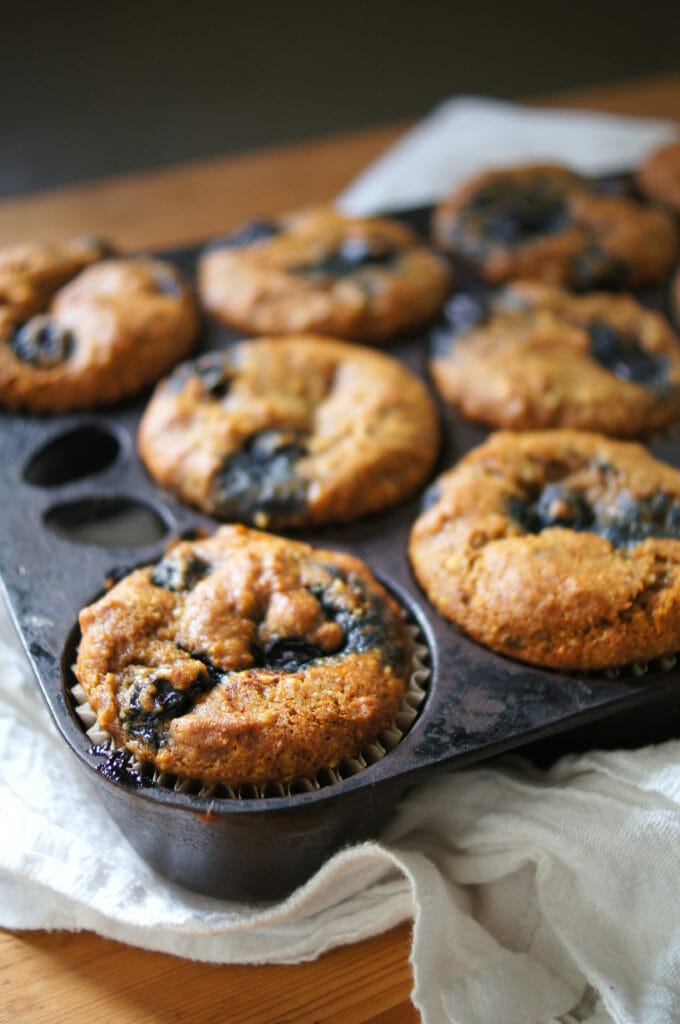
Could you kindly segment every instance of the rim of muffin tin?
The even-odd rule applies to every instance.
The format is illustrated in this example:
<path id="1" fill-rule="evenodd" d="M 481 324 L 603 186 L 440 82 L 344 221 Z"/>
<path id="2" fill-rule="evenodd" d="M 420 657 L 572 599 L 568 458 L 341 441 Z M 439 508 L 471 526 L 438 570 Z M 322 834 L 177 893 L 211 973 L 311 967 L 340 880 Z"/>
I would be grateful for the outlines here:
<path id="1" fill-rule="evenodd" d="M 105 774 L 100 769 L 110 754 L 127 752 L 124 745 L 116 746 L 112 737 L 101 728 L 73 672 L 73 662 L 81 632 L 76 620 L 65 641 L 61 652 L 59 693 L 67 716 L 76 731 L 75 741 L 64 732 L 66 740 L 79 759 L 104 782 L 130 795 L 194 809 L 221 811 L 288 809 L 299 804 L 338 796 L 356 785 L 395 781 L 403 774 L 398 770 L 375 779 L 370 768 L 387 763 L 420 720 L 431 696 L 435 662 L 434 643 L 421 612 L 410 595 L 380 572 L 369 566 L 371 572 L 397 602 L 404 618 L 411 643 L 411 665 L 408 682 L 399 709 L 392 722 L 372 743 L 364 746 L 355 757 L 342 759 L 337 766 L 320 768 L 313 779 L 301 778 L 286 784 L 271 782 L 261 786 L 243 782 L 236 791 L 222 783 L 207 786 L 201 781 L 160 771 L 151 764 L 143 765 L 128 751 L 128 769 L 140 773 L 140 783 L 128 783 Z M 59 723 L 58 708 L 53 711 Z"/>

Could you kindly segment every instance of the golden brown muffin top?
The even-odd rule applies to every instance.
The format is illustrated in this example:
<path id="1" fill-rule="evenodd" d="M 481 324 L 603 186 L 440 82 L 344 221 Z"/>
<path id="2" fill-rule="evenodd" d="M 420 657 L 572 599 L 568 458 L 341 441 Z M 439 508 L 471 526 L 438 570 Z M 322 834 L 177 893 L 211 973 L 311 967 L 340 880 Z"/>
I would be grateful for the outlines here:
<path id="1" fill-rule="evenodd" d="M 104 729 L 146 763 L 184 777 L 237 787 L 240 783 L 289 782 L 354 756 L 392 722 L 403 696 L 410 668 L 409 642 L 400 609 L 363 563 L 351 556 L 236 526 L 222 527 L 211 539 L 178 542 L 158 564 L 136 570 L 80 614 L 81 637 L 75 673 Z"/>
<path id="2" fill-rule="evenodd" d="M 104 250 L 95 242 L 64 247 L 24 246 L 0 254 L 0 402 L 12 408 L 25 408 L 38 412 L 61 412 L 112 402 L 156 380 L 190 350 L 198 333 L 198 317 L 191 290 L 174 267 L 163 261 L 146 258 L 100 258 Z"/>
<path id="3" fill-rule="evenodd" d="M 250 522 L 261 527 L 348 520 L 389 507 L 416 490 L 433 466 L 440 442 L 437 412 L 424 384 L 399 361 L 374 350 L 318 336 L 253 339 L 182 365 L 157 389 L 142 419 L 139 434 L 140 454 L 156 481 L 177 491 L 183 499 L 220 518 Z"/>
<path id="4" fill-rule="evenodd" d="M 658 657 L 680 650 L 680 472 L 652 457 L 643 446 L 579 431 L 559 430 L 522 433 L 499 432 L 467 455 L 433 485 L 429 507 L 413 525 L 409 551 L 419 581 L 440 611 L 485 645 L 514 658 L 562 669 L 599 668 Z"/>
<path id="5" fill-rule="evenodd" d="M 636 176 L 639 186 L 650 197 L 665 204 L 677 213 L 680 213 L 680 140 L 668 144 L 654 151 L 639 169 Z"/>
<path id="6" fill-rule="evenodd" d="M 664 316 L 640 305 L 632 296 L 608 293 L 573 294 L 537 281 L 516 281 L 491 297 L 456 296 L 448 303 L 449 321 L 434 337 L 434 352 L 430 367 L 437 389 L 445 400 L 460 407 L 463 415 L 497 428 L 534 429 L 552 426 L 594 430 L 620 437 L 643 437 L 671 423 L 680 411 L 680 343 Z"/>
<path id="7" fill-rule="evenodd" d="M 329 207 L 315 207 L 271 221 L 255 222 L 223 240 L 215 242 L 202 256 L 199 266 L 199 292 L 208 310 L 231 327 L 255 334 L 323 333 L 350 340 L 380 342 L 424 324 L 437 313 L 451 288 L 451 274 L 445 260 L 428 248 L 408 226 L 386 218 L 350 218 Z"/>
<path id="8" fill-rule="evenodd" d="M 661 209 L 647 206 L 626 195 L 605 195 L 598 191 L 597 182 L 557 165 L 529 165 L 485 172 L 463 183 L 435 209 L 432 232 L 437 244 L 473 263 L 481 275 L 494 283 L 518 277 L 534 277 L 575 289 L 635 287 L 644 283 L 660 281 L 668 274 L 678 256 L 679 237 L 672 219 Z"/>

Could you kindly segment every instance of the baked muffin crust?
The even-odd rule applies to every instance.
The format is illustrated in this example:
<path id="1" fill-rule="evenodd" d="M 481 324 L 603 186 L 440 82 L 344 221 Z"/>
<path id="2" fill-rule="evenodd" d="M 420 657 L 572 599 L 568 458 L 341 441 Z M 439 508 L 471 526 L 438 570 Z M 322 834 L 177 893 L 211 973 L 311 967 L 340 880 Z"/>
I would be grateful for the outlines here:
<path id="1" fill-rule="evenodd" d="M 211 538 L 175 544 L 158 564 L 138 569 L 116 584 L 104 597 L 80 613 L 81 634 L 75 673 L 104 729 L 142 761 L 183 777 L 236 787 L 242 783 L 290 782 L 354 756 L 390 724 L 399 708 L 410 670 L 409 641 L 400 609 L 363 563 L 350 556 L 237 526 L 223 526 Z"/>
<path id="2" fill-rule="evenodd" d="M 667 426 L 680 414 L 680 344 L 668 321 L 659 313 L 644 308 L 630 295 L 602 293 L 575 296 L 561 289 L 535 281 L 516 281 L 492 297 L 456 296 L 448 302 L 448 323 L 433 335 L 433 357 L 429 365 L 438 392 L 446 402 L 458 406 L 464 416 L 496 428 L 527 429 L 562 427 L 593 430 L 624 438 L 646 436 Z"/>
<path id="3" fill-rule="evenodd" d="M 680 139 L 662 147 L 653 152 L 639 169 L 636 176 L 638 185 L 649 197 L 666 205 L 676 212 L 680 214 Z"/>
<path id="4" fill-rule="evenodd" d="M 445 261 L 422 243 L 409 227 L 387 218 L 348 218 L 329 207 L 318 207 L 271 221 L 255 221 L 205 251 L 199 263 L 199 290 L 204 305 L 216 317 L 231 327 L 253 334 L 292 334 L 314 331 L 354 341 L 381 342 L 425 324 L 438 312 L 451 287 L 451 273 Z"/>
<path id="5" fill-rule="evenodd" d="M 652 457 L 643 446 L 585 432 L 560 430 L 523 433 L 498 432 L 437 480 L 430 495 L 429 506 L 414 523 L 409 552 L 415 572 L 433 605 L 479 642 L 510 657 L 540 665 L 568 670 L 619 666 L 672 654 L 680 648 L 680 472 Z"/>
<path id="6" fill-rule="evenodd" d="M 317 336 L 298 336 L 290 338 L 265 338 L 243 342 L 223 352 L 215 352 L 181 366 L 157 388 L 139 426 L 139 451 L 153 478 L 186 501 L 221 519 L 249 522 L 261 527 L 350 520 L 389 507 L 413 492 L 429 474 L 439 449 L 438 415 L 423 383 L 398 361 L 373 350 Z"/>
<path id="7" fill-rule="evenodd" d="M 144 258 L 100 258 L 109 252 L 101 243 L 86 240 L 55 246 L 34 244 L 0 251 L 0 403 L 12 409 L 26 409 L 36 412 L 61 412 L 113 402 L 153 382 L 189 352 L 198 333 L 198 317 L 193 296 L 177 270 L 166 262 Z"/>
<path id="8" fill-rule="evenodd" d="M 594 181 L 556 165 L 530 165 L 483 173 L 464 183 L 437 206 L 433 219 L 433 235 L 437 244 L 471 262 L 482 276 L 493 283 L 520 277 L 531 277 L 578 290 L 598 288 L 628 288 L 663 280 L 678 256 L 678 234 L 672 219 L 660 208 L 647 207 L 630 197 L 599 194 Z"/>

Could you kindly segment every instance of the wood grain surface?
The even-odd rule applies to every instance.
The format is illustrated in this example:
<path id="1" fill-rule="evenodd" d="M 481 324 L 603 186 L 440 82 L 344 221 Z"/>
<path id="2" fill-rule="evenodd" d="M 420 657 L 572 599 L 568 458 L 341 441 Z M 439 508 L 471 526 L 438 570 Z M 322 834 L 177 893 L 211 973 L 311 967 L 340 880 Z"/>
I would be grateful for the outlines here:
<path id="1" fill-rule="evenodd" d="M 200 964 L 157 953 L 142 951 L 85 933 L 25 933 L 14 936 L 0 932 L 0 1021 L 4 1024 L 70 1024 L 74 1022 L 130 1024 L 290 1024 L 369 1024 L 410 1024 L 420 1019 L 408 999 L 412 982 L 408 962 L 410 927 L 405 925 L 371 940 L 333 950 L 312 964 L 243 967 Z"/>
<path id="2" fill-rule="evenodd" d="M 283 967 L 203 964 L 140 950 L 86 933 L 0 932 L 0 1023 L 25 1024 L 91 1024 L 96 1021 L 136 1024 L 183 1022 L 198 1024 L 412 1024 L 420 1019 L 410 1000 L 410 926 L 405 924 L 379 937 L 329 952 L 315 962 Z M 57 237 L 84 231 L 108 235 L 128 249 L 153 248 L 194 241 L 217 234 L 257 212 L 277 213 L 310 202 L 328 200 L 401 132 L 405 125 L 390 126 L 104 181 L 0 202 L 0 239 L 3 244 L 31 237 Z M 532 100 L 542 104 L 680 119 L 680 78 L 678 74 Z"/>

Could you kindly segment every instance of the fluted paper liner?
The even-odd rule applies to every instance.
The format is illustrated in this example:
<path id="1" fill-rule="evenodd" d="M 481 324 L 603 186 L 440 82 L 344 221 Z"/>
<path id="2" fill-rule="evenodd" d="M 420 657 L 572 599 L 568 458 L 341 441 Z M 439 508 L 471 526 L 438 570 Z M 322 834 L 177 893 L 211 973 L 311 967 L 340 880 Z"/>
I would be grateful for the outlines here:
<path id="1" fill-rule="evenodd" d="M 319 789 L 331 785 L 360 772 L 386 755 L 397 745 L 416 719 L 426 695 L 431 670 L 429 666 L 429 652 L 420 629 L 410 616 L 407 621 L 407 628 L 411 638 L 411 671 L 399 710 L 389 727 L 373 742 L 362 749 L 356 757 L 341 761 L 338 765 L 321 769 L 314 778 L 301 778 L 285 784 L 272 782 L 261 786 L 244 782 L 236 790 L 223 784 L 204 785 L 201 781 L 180 778 L 153 768 L 152 785 L 168 790 L 206 797 L 230 799 L 257 799 L 290 796 Z M 75 710 L 93 746 L 109 743 L 111 749 L 126 750 L 124 745 L 116 745 L 110 734 L 101 728 L 94 710 L 90 707 L 83 689 L 79 683 L 75 683 L 70 691 L 75 703 Z M 146 765 L 131 756 L 130 767 L 134 770 L 143 771 Z"/>

